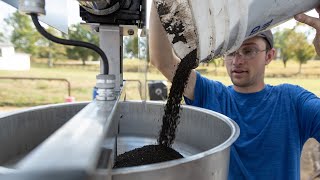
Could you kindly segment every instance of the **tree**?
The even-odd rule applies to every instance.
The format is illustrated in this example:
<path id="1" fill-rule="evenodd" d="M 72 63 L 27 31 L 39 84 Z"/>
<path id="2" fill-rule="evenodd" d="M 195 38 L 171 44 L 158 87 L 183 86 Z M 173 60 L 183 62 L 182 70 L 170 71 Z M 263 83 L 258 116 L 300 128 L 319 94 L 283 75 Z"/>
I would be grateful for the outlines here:
<path id="1" fill-rule="evenodd" d="M 130 37 L 126 36 L 124 36 L 123 39 L 123 54 L 124 58 L 131 58 L 132 56 L 132 54 L 130 53 L 128 53 L 127 49 L 127 45 L 130 40 Z"/>
<path id="2" fill-rule="evenodd" d="M 307 37 L 305 33 L 297 32 L 295 31 L 298 26 L 301 26 L 298 23 L 294 29 L 286 29 L 279 31 L 276 32 L 274 36 L 275 42 L 275 47 L 280 50 L 280 53 L 285 67 L 288 60 L 291 59 L 295 60 L 299 62 L 299 69 L 298 73 L 300 73 L 302 64 L 304 64 L 311 58 L 315 55 L 315 53 L 313 49 L 313 46 L 308 42 Z"/>
<path id="3" fill-rule="evenodd" d="M 29 16 L 23 15 L 17 11 L 4 20 L 5 21 L 7 25 L 11 26 L 14 30 L 12 33 L 11 37 L 11 41 L 14 45 L 16 50 L 21 52 L 28 53 L 32 55 L 37 55 L 38 51 L 38 48 L 36 43 L 41 37 L 41 36 L 36 30 L 32 24 L 31 22 L 31 18 Z"/>
<path id="4" fill-rule="evenodd" d="M 131 57 L 138 57 L 139 51 L 138 43 L 139 39 L 138 36 L 129 36 L 125 42 L 126 49 L 126 53 L 130 54 Z"/>
<path id="5" fill-rule="evenodd" d="M 87 31 L 84 27 L 79 24 L 75 25 L 73 25 L 69 31 L 69 39 L 76 40 L 80 41 L 87 42 L 94 44 L 98 46 L 99 44 L 99 39 L 97 35 L 91 32 Z M 67 55 L 69 59 L 78 59 L 82 60 L 82 64 L 85 65 L 87 60 L 92 60 L 94 61 L 99 59 L 99 54 L 94 51 L 93 50 L 81 47 L 72 46 L 68 46 L 67 49 Z"/>
<path id="6" fill-rule="evenodd" d="M 295 57 L 294 59 L 298 61 L 299 63 L 299 69 L 298 73 L 301 73 L 302 64 L 306 64 L 308 60 L 315 56 L 315 52 L 312 45 L 309 42 L 308 44 L 307 37 L 302 33 L 297 33 L 296 37 L 295 38 L 298 43 L 296 43 L 296 46 L 294 51 Z"/>
<path id="7" fill-rule="evenodd" d="M 5 42 L 5 38 L 2 32 L 0 32 L 0 42 Z"/>
<path id="8" fill-rule="evenodd" d="M 144 59 L 148 60 L 147 55 L 148 57 L 148 46 L 147 37 L 140 37 L 139 40 L 138 52 L 139 59 Z"/>
<path id="9" fill-rule="evenodd" d="M 39 51 L 38 56 L 43 58 L 47 58 L 48 60 L 48 65 L 49 67 L 53 67 L 53 64 L 56 59 L 65 59 L 66 57 L 66 46 L 51 41 L 45 38 L 41 38 L 37 43 L 37 44 L 39 47 Z M 57 37 L 61 36 L 61 32 L 58 31 L 51 27 L 49 27 L 45 30 L 52 35 Z"/>
<path id="10" fill-rule="evenodd" d="M 294 54 L 294 50 L 293 46 L 295 46 L 297 42 L 294 39 L 293 34 L 294 36 L 294 31 L 290 29 L 285 29 L 281 31 L 277 31 L 274 35 L 274 47 L 280 51 L 281 56 L 284 66 L 285 69 L 286 67 L 287 61 L 295 56 Z"/>

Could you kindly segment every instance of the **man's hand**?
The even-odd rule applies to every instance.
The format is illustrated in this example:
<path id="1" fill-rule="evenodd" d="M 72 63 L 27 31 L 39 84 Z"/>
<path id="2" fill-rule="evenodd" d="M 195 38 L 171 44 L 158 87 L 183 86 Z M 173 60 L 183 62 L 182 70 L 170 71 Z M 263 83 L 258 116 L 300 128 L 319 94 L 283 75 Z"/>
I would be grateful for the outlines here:
<path id="1" fill-rule="evenodd" d="M 320 56 L 320 18 L 317 18 L 311 17 L 302 13 L 301 14 L 295 15 L 294 18 L 298 21 L 306 24 L 316 29 L 316 35 L 313 41 L 313 43 L 315 47 L 315 49 L 318 55 Z M 320 6 L 314 9 L 318 12 L 318 13 L 320 17 Z"/>

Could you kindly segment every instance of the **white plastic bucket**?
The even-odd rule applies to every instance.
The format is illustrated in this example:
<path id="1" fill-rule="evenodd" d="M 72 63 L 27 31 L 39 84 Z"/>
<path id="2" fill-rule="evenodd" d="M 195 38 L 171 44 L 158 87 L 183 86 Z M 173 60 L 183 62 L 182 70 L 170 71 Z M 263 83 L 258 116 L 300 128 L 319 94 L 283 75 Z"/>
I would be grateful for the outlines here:
<path id="1" fill-rule="evenodd" d="M 239 48 L 244 40 L 260 32 L 271 28 L 285 21 L 290 19 L 296 14 L 310 10 L 320 5 L 320 0 L 154 0 L 162 23 L 166 30 L 169 38 L 177 55 L 182 59 L 191 52 L 197 50 L 197 56 L 200 61 L 210 60 L 214 57 L 222 56 L 226 53 L 234 51 Z M 179 27 L 178 32 L 173 33 L 172 29 Z"/>

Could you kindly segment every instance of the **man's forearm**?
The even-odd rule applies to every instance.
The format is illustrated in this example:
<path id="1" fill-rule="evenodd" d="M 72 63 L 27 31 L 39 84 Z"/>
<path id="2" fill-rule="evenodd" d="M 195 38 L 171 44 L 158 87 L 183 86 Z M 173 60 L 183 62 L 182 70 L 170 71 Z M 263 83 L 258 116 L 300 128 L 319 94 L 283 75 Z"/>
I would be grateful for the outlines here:
<path id="1" fill-rule="evenodd" d="M 165 31 L 160 21 L 156 8 L 153 3 L 150 16 L 150 24 L 149 22 L 150 28 L 149 34 L 150 54 L 150 58 L 151 62 L 168 80 L 172 82 L 174 76 L 177 68 L 181 60 L 176 56 L 172 49 L 172 46 L 168 39 Z M 193 100 L 194 89 L 196 80 L 196 74 L 194 70 L 190 74 L 187 85 L 183 94 L 190 99 Z"/>
<path id="2" fill-rule="evenodd" d="M 179 62 L 179 60 L 174 54 L 172 50 L 172 47 L 168 39 L 165 31 L 161 24 L 157 11 L 154 4 L 152 4 L 152 7 L 150 17 L 150 29 L 149 34 L 150 54 L 150 58 L 152 65 L 154 65 L 158 70 L 162 72 L 162 73 L 168 80 L 172 81 L 174 74 L 175 71 Z"/>

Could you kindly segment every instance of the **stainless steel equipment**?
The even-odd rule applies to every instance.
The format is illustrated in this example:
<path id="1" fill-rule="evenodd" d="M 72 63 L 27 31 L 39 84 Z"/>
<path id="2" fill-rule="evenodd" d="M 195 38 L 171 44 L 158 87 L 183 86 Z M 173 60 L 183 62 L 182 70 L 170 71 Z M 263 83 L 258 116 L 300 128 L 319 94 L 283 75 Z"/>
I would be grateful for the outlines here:
<path id="1" fill-rule="evenodd" d="M 107 149 L 112 149 L 116 143 L 118 154 L 149 144 L 155 144 L 160 126 L 164 104 L 160 102 L 123 101 L 118 103 L 113 113 L 112 123 L 108 124 L 109 130 L 106 137 L 99 140 L 98 135 L 102 130 L 103 123 L 98 124 L 104 120 L 96 117 L 105 117 L 101 113 L 108 109 L 103 103 L 95 102 L 89 104 L 85 103 L 64 104 L 39 107 L 6 115 L 0 118 L 1 135 L 0 140 L 1 147 L 0 152 L 0 179 L 17 177 L 27 174 L 32 174 L 36 171 L 41 172 L 45 179 L 49 179 L 47 171 L 63 173 L 71 180 L 74 174 L 83 175 L 81 179 L 86 179 L 90 177 L 94 179 L 101 177 L 117 180 L 156 180 L 197 179 L 202 180 L 227 178 L 230 146 L 239 135 L 239 128 L 234 122 L 225 116 L 208 110 L 186 106 L 182 106 L 181 121 L 173 148 L 180 152 L 185 158 L 177 160 L 149 165 L 126 168 L 110 169 L 113 160 L 111 156 L 109 165 L 99 167 L 96 162 L 97 158 L 93 153 L 100 147 L 103 153 L 113 154 Z M 117 143 L 112 136 L 114 132 L 118 133 Z M 101 108 L 94 107 L 94 103 L 102 104 Z M 28 154 L 35 147 L 34 153 Z M 85 123 L 90 120 L 91 124 Z M 56 130 L 52 136 L 49 135 Z M 19 171 L 21 173 L 12 173 Z"/>
<path id="2" fill-rule="evenodd" d="M 171 180 L 179 179 L 192 180 L 226 179 L 228 174 L 229 153 L 231 144 L 239 137 L 239 128 L 232 120 L 220 114 L 208 110 L 186 106 L 182 106 L 181 121 L 177 129 L 176 140 L 172 147 L 186 157 L 185 158 L 161 163 L 127 168 L 112 169 L 116 155 L 144 145 L 155 144 L 161 126 L 164 104 L 159 102 L 125 101 L 125 86 L 122 75 L 122 35 L 137 33 L 138 28 L 145 29 L 146 0 L 79 0 L 81 7 L 80 16 L 100 34 L 100 47 L 108 58 L 108 72 L 104 63 L 101 67 L 101 74 L 97 75 L 97 96 L 92 102 L 54 105 L 37 107 L 0 116 L 0 179 L 15 180 L 19 179 L 28 180 L 56 179 L 75 180 L 99 179 L 114 180 L 158 180 L 162 179 Z M 44 12 L 43 0 L 22 0 L 27 13 L 31 13 L 33 17 Z"/>

